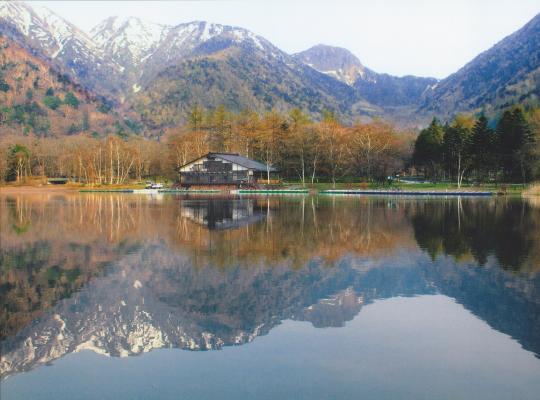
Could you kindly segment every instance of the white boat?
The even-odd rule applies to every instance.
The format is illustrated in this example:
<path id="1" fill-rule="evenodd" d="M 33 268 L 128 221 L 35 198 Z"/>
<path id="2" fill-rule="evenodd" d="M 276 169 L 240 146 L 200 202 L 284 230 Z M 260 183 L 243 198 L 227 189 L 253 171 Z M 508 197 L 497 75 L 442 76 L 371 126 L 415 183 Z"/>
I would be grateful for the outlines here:
<path id="1" fill-rule="evenodd" d="M 135 189 L 137 190 L 133 190 L 133 193 L 152 194 L 158 194 L 159 192 L 159 190 L 157 189 Z"/>

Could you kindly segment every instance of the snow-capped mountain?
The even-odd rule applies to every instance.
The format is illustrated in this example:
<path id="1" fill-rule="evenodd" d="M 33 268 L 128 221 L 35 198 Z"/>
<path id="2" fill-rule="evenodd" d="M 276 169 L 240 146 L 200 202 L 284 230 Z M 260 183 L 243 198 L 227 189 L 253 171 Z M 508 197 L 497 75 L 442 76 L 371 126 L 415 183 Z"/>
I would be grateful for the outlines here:
<path id="1" fill-rule="evenodd" d="M 147 22 L 135 17 L 129 17 L 125 18 L 117 17 L 110 17 L 103 21 L 91 30 L 90 34 L 95 44 L 107 55 L 114 59 L 124 67 L 132 65 L 138 65 L 156 50 L 159 45 L 163 42 L 171 28 L 163 25 Z"/>
<path id="2" fill-rule="evenodd" d="M 16 2 L 0 2 L 0 18 L 4 24 L 11 25 L 12 29 L 17 29 L 21 34 L 25 35 L 27 40 L 39 48 L 43 50 L 45 54 L 51 58 L 61 57 L 71 47 L 76 48 L 81 54 L 81 56 L 92 57 L 100 51 L 94 44 L 85 34 L 74 26 L 46 8 L 41 6 L 30 7 L 24 3 Z"/>
<path id="3" fill-rule="evenodd" d="M 169 26 L 152 23 L 133 17 L 124 18 L 118 17 L 109 17 L 91 30 L 92 39 L 107 55 L 119 62 L 122 66 L 127 68 L 132 64 L 139 65 L 153 56 L 161 55 L 167 61 L 173 61 L 179 57 L 186 57 L 199 46 L 216 38 L 228 39 L 237 44 L 249 42 L 261 50 L 266 50 L 270 49 L 275 52 L 281 52 L 264 39 L 244 29 L 201 21 L 197 21 L 174 26 Z"/>
<path id="4" fill-rule="evenodd" d="M 282 59 L 288 56 L 263 38 L 245 29 L 201 21 L 186 23 L 175 26 L 169 26 L 152 23 L 133 17 L 124 18 L 118 17 L 109 17 L 91 30 L 91 36 L 94 42 L 107 58 L 115 61 L 122 69 L 127 80 L 133 88 L 139 88 L 166 67 L 176 64 L 190 58 L 203 56 L 215 53 L 232 46 L 247 46 L 262 53 Z"/>
<path id="5" fill-rule="evenodd" d="M 119 72 L 120 68 L 105 57 L 102 51 L 87 34 L 45 7 L 39 6 L 33 6 L 20 2 L 5 2 L 0 2 L 0 31 L 36 53 L 60 66 L 62 71 L 91 89 L 97 88 L 102 90 L 108 88 L 102 83 L 109 82 L 107 78 Z"/>
<path id="6" fill-rule="evenodd" d="M 265 39 L 243 28 L 198 21 L 171 26 L 156 24 L 136 18 L 109 17 L 87 34 L 48 9 L 19 2 L 0 1 L 0 33 L 24 47 L 34 55 L 50 61 L 57 71 L 96 95 L 106 97 L 114 104 L 123 104 L 122 110 L 135 110 L 150 129 L 160 129 L 183 122 L 186 110 L 198 103 L 210 109 L 223 104 L 232 111 L 239 111 L 247 108 L 262 112 L 272 109 L 287 110 L 297 107 L 317 118 L 325 110 L 333 110 L 346 122 L 364 115 L 381 115 L 404 122 L 420 121 L 434 113 L 445 115 L 492 105 L 499 106 L 537 97 L 538 44 L 537 33 L 538 17 L 521 30 L 479 57 L 462 71 L 475 73 L 457 73 L 440 82 L 436 79 L 411 76 L 400 77 L 378 73 L 364 66 L 355 55 L 343 48 L 319 45 L 294 55 L 287 54 Z M 493 73 L 489 56 L 497 52 L 497 73 Z M 468 68 L 479 64 L 486 60 L 484 68 Z"/>

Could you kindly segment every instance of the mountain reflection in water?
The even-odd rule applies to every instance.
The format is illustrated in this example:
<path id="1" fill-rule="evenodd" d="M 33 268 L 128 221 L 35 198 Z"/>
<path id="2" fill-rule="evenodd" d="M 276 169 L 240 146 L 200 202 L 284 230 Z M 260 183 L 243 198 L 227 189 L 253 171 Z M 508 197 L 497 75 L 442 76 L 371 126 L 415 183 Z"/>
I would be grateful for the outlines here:
<path id="1" fill-rule="evenodd" d="M 498 199 L 453 199 L 297 197 L 196 197 L 89 194 L 21 195 L 0 197 L 1 247 L 1 340 L 2 352 L 0 370 L 3 377 L 34 368 L 84 348 L 112 356 L 130 356 L 165 347 L 206 350 L 247 343 L 266 333 L 286 319 L 308 321 L 315 327 L 341 327 L 375 299 L 439 293 L 453 298 L 494 329 L 512 336 L 526 349 L 540 356 L 540 208 L 526 201 Z"/>

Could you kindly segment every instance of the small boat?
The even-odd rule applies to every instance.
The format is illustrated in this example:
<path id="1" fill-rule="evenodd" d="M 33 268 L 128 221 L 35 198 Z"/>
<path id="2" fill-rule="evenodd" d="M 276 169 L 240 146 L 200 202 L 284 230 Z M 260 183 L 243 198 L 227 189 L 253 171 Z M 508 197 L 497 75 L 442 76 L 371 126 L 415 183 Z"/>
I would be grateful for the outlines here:
<path id="1" fill-rule="evenodd" d="M 159 189 L 137 189 L 132 191 L 134 192 L 132 193 L 147 194 L 157 194 L 159 193 Z"/>

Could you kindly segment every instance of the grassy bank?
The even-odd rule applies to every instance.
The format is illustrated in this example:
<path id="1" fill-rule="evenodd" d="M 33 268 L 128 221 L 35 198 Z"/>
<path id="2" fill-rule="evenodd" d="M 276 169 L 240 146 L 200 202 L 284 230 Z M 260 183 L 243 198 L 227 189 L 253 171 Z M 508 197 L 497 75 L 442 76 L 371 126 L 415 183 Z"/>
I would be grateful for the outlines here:
<path id="1" fill-rule="evenodd" d="M 362 183 L 338 182 L 334 187 L 332 183 L 324 183 L 306 184 L 307 188 L 318 190 L 341 189 L 358 189 L 387 190 L 400 189 L 406 191 L 414 191 L 418 190 L 427 191 L 454 191 L 458 190 L 475 191 L 482 191 L 499 192 L 505 188 L 507 194 L 514 195 L 519 195 L 530 188 L 530 186 L 519 184 L 489 184 L 477 185 L 463 184 L 460 189 L 455 183 L 410 183 L 396 182 L 391 184 L 369 183 Z M 301 182 L 285 182 L 283 186 L 302 187 Z"/>
<path id="2" fill-rule="evenodd" d="M 329 182 L 310 184 L 306 184 L 305 188 L 315 191 L 334 189 L 348 189 L 393 190 L 414 191 L 418 190 L 429 191 L 454 191 L 458 190 L 473 191 L 488 191 L 496 193 L 506 188 L 506 193 L 510 195 L 540 195 L 540 184 L 525 185 L 521 184 L 489 184 L 475 185 L 465 184 L 459 189 L 456 184 L 444 182 L 440 183 L 415 183 L 393 182 L 392 184 L 349 182 L 338 182 L 335 186 Z M 90 190 L 112 190 L 135 189 L 144 189 L 145 183 L 136 181 L 118 185 L 86 185 L 75 182 L 71 182 L 61 185 L 55 185 L 47 184 L 46 180 L 39 178 L 35 178 L 19 184 L 13 182 L 0 184 L 0 190 L 4 192 L 23 191 L 29 191 L 39 189 L 46 191 L 51 190 L 64 190 L 68 191 L 85 189 Z M 295 181 L 286 181 L 280 185 L 271 187 L 278 189 L 298 189 L 303 188 L 301 182 Z"/>

